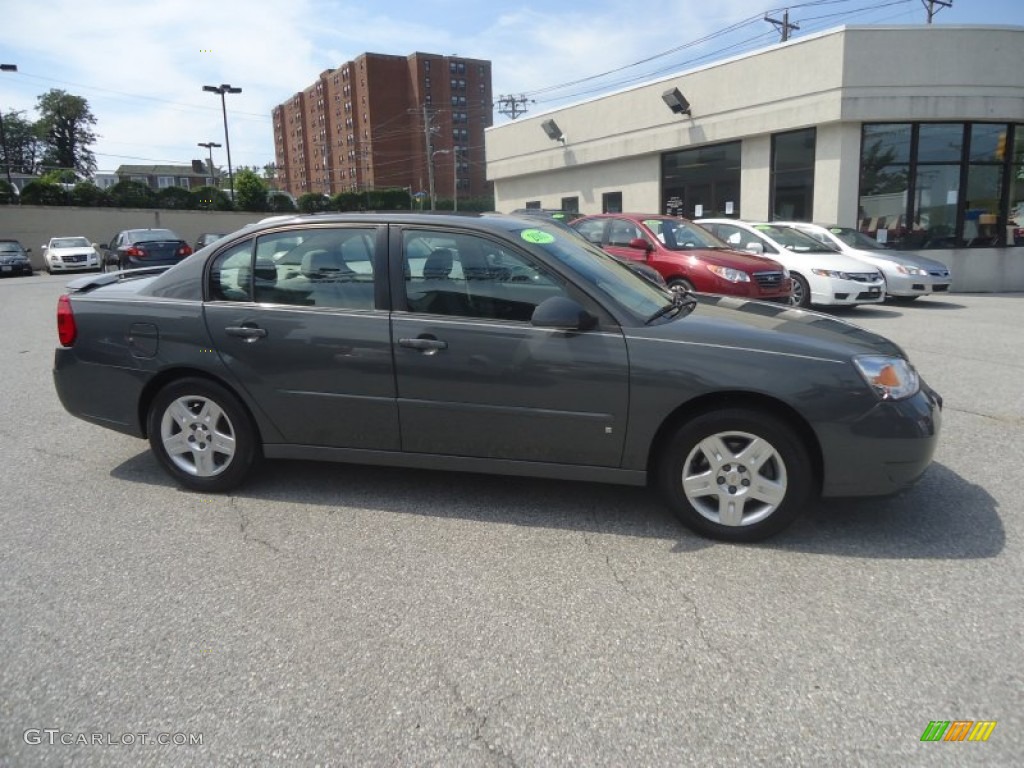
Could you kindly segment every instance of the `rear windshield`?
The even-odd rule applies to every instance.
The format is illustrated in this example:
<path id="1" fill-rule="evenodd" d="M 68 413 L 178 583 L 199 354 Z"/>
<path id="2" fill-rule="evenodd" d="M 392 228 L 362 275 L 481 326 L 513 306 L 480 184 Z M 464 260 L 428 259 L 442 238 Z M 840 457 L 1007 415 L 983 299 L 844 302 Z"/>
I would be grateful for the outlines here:
<path id="1" fill-rule="evenodd" d="M 177 234 L 170 230 L 164 229 L 153 229 L 151 230 L 137 230 L 129 232 L 129 239 L 133 242 L 144 242 L 170 240 L 180 240 Z"/>

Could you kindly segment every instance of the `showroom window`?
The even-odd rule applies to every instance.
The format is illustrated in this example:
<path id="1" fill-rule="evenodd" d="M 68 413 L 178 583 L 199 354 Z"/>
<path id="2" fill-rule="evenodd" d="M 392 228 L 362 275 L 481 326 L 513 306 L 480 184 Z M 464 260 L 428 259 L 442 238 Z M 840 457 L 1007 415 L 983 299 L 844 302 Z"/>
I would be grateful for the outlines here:
<path id="1" fill-rule="evenodd" d="M 880 242 L 904 249 L 931 248 L 987 247 L 1024 244 L 1024 126 L 992 123 L 910 123 L 865 125 L 862 134 L 859 213 L 859 229 Z"/>
<path id="2" fill-rule="evenodd" d="M 813 217 L 813 202 L 816 132 L 814 128 L 772 135 L 771 209 L 775 220 L 811 221 Z"/>
<path id="3" fill-rule="evenodd" d="M 740 213 L 741 142 L 737 141 L 668 153 L 662 155 L 662 212 L 668 215 L 680 215 L 690 218 L 732 216 L 738 217 Z"/>
<path id="4" fill-rule="evenodd" d="M 578 213 L 579 211 L 579 198 L 575 196 L 573 197 L 565 197 L 561 198 L 560 209 L 564 211 Z"/>
<path id="5" fill-rule="evenodd" d="M 622 192 L 602 193 L 602 213 L 622 213 Z"/>

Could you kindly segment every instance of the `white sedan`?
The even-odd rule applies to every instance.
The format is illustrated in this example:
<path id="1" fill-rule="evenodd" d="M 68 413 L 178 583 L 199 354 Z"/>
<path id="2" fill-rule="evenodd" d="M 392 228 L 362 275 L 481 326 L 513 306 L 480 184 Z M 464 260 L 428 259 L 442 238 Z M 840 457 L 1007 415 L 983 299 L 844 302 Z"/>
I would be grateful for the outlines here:
<path id="1" fill-rule="evenodd" d="M 767 256 L 785 266 L 791 274 L 793 285 L 793 303 L 804 308 L 812 305 L 837 305 L 844 306 L 883 302 L 885 297 L 885 282 L 880 272 L 872 266 L 847 256 L 792 227 L 771 223 L 755 223 L 732 219 L 697 219 L 697 223 L 737 249 L 750 251 Z"/>
<path id="2" fill-rule="evenodd" d="M 102 264 L 100 255 L 95 246 L 84 236 L 52 237 L 48 244 L 42 245 L 44 264 L 44 268 L 48 273 L 69 271 L 90 270 L 99 270 Z"/>
<path id="3" fill-rule="evenodd" d="M 886 248 L 875 240 L 854 228 L 822 225 L 802 222 L 787 223 L 825 244 L 833 247 L 845 254 L 878 268 L 886 279 L 886 295 L 892 298 L 910 300 L 935 293 L 950 292 L 953 278 L 947 266 L 941 262 L 914 253 Z"/>

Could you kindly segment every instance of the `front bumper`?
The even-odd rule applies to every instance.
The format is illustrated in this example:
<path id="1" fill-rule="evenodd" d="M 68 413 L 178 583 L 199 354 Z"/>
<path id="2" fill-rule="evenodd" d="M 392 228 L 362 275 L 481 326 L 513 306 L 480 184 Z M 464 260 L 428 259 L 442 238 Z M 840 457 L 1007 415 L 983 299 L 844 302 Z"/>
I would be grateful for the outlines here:
<path id="1" fill-rule="evenodd" d="M 929 295 L 935 293 L 949 293 L 952 285 L 952 278 L 929 275 L 918 275 L 886 274 L 886 294 L 892 296 L 903 297 Z"/>
<path id="2" fill-rule="evenodd" d="M 818 430 L 824 462 L 822 493 L 823 497 L 890 495 L 913 485 L 922 475 L 931 462 L 938 441 L 941 425 L 942 397 L 922 381 L 919 393 L 900 401 L 881 401 L 866 414 L 852 423 L 832 424 Z"/>
<path id="3" fill-rule="evenodd" d="M 50 272 L 64 272 L 90 270 L 100 269 L 100 261 L 98 257 L 89 257 L 82 261 L 59 261 L 53 260 L 48 263 Z"/>
<path id="4" fill-rule="evenodd" d="M 29 262 L 19 262 L 15 263 L 6 263 L 0 264 L 0 277 L 20 275 L 33 275 L 33 270 Z"/>
<path id="5" fill-rule="evenodd" d="M 880 280 L 873 282 L 863 282 L 838 278 L 824 278 L 825 282 L 811 285 L 811 304 L 846 306 L 869 303 L 883 303 L 885 296 L 885 283 Z M 816 288 L 823 289 L 817 293 Z"/>

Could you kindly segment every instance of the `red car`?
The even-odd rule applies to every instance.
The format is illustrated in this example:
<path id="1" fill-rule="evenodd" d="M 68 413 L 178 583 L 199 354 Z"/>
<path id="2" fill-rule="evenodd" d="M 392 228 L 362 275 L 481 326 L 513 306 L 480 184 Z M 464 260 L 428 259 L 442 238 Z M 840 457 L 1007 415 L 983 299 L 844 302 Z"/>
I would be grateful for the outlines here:
<path id="1" fill-rule="evenodd" d="M 662 274 L 669 286 L 678 291 L 691 290 L 708 293 L 734 295 L 766 300 L 788 301 L 792 292 L 792 282 L 788 272 L 781 264 L 768 258 L 736 250 L 699 226 L 683 218 L 658 215 L 622 213 L 585 216 L 569 224 L 588 240 L 618 257 L 647 264 Z"/>

